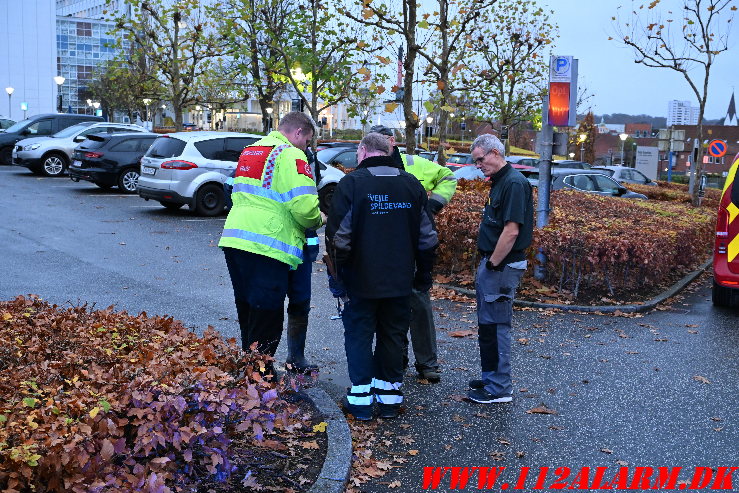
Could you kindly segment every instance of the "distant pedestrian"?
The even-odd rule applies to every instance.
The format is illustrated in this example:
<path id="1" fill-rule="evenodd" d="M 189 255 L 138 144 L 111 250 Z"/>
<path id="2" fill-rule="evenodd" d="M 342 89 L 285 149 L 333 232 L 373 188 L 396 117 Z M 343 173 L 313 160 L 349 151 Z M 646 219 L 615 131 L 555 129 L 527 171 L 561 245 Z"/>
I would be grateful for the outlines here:
<path id="1" fill-rule="evenodd" d="M 403 170 L 390 155 L 390 146 L 385 136 L 370 132 L 360 143 L 357 153 L 359 163 L 357 170 L 342 178 L 334 193 L 326 231 L 326 245 L 339 280 L 343 283 L 348 297 L 343 314 L 347 363 L 352 386 L 348 391 L 345 408 L 359 420 L 372 420 L 373 404 L 377 400 L 379 417 L 395 418 L 404 399 L 401 389 L 403 378 L 403 350 L 407 343 L 407 333 L 410 320 L 410 297 L 412 290 L 427 291 L 431 286 L 431 270 L 438 241 L 428 209 L 426 192 L 415 177 Z M 376 342 L 373 355 L 373 338 Z"/>
<path id="2" fill-rule="evenodd" d="M 470 380 L 469 398 L 475 402 L 486 403 L 510 402 L 512 398 L 512 388 L 510 366 L 512 306 L 516 290 L 527 267 L 526 250 L 531 244 L 533 232 L 533 206 L 531 186 L 521 173 L 505 162 L 505 147 L 495 135 L 485 134 L 476 138 L 471 147 L 472 157 L 476 165 L 490 181 L 491 186 L 479 231 L 477 245 L 482 258 L 476 274 L 476 289 L 480 355 L 482 369 L 481 380 Z"/>
<path id="3" fill-rule="evenodd" d="M 223 248 L 233 288 L 244 350 L 255 344 L 258 350 L 271 356 L 275 353 L 282 333 L 284 317 L 284 302 L 288 291 L 290 272 L 301 264 L 306 241 L 305 229 L 321 227 L 322 222 L 315 182 L 304 151 L 314 135 L 315 127 L 310 117 L 301 112 L 292 112 L 283 117 L 277 130 L 244 149 L 239 159 L 233 180 L 232 203 L 219 244 Z M 270 366 L 266 372 L 275 374 Z"/>
<path id="4" fill-rule="evenodd" d="M 457 181 L 451 170 L 427 159 L 418 156 L 401 153 L 396 145 L 393 130 L 383 125 L 375 125 L 369 130 L 386 136 L 391 146 L 391 155 L 398 165 L 418 179 L 429 195 L 428 208 L 435 216 L 451 199 L 456 190 Z M 422 292 L 414 289 L 411 296 L 411 313 L 410 334 L 415 360 L 415 367 L 420 378 L 433 382 L 439 382 L 441 377 L 438 361 L 436 332 L 429 291 Z M 407 345 L 404 351 L 404 368 L 408 362 L 408 350 Z"/>

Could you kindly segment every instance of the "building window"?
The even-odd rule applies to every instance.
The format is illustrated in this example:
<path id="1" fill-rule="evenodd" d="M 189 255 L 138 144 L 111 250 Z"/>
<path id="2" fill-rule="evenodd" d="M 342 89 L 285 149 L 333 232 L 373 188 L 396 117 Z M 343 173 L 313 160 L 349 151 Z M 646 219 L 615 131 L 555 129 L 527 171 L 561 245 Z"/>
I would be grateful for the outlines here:
<path id="1" fill-rule="evenodd" d="M 92 79 L 93 66 L 77 65 L 77 80 L 88 80 Z"/>
<path id="2" fill-rule="evenodd" d="M 77 25 L 77 36 L 85 36 L 89 37 L 92 36 L 92 24 L 88 22 L 78 22 Z"/>

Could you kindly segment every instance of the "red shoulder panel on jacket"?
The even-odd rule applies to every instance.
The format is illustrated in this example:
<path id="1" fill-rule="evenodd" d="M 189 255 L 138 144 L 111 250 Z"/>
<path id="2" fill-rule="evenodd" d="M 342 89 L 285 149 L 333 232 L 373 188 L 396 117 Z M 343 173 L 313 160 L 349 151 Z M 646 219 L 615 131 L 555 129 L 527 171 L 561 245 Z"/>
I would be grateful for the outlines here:
<path id="1" fill-rule="evenodd" d="M 273 147 L 267 146 L 251 146 L 246 148 L 241 153 L 235 173 L 235 177 L 245 177 L 257 179 L 261 179 L 265 167 L 266 161 Z"/>
<path id="2" fill-rule="evenodd" d="M 314 179 L 312 172 L 311 167 L 308 162 L 298 159 L 297 158 L 296 163 L 297 172 L 306 176 L 312 179 Z"/>

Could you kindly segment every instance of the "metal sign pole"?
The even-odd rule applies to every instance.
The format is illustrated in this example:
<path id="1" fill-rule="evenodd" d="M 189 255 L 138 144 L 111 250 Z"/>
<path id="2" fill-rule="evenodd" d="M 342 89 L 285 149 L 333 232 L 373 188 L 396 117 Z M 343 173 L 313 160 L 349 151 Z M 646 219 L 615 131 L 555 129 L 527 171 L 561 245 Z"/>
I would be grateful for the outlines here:
<path id="1" fill-rule="evenodd" d="M 545 96 L 542 110 L 543 120 L 542 128 L 539 135 L 539 142 L 538 149 L 540 154 L 538 188 L 537 228 L 542 229 L 548 224 L 548 220 L 550 209 L 551 162 L 552 158 L 553 132 L 553 127 L 548 124 L 549 102 L 549 98 Z M 538 262 L 534 270 L 535 279 L 542 280 L 546 277 L 546 257 L 540 249 L 536 256 Z"/>

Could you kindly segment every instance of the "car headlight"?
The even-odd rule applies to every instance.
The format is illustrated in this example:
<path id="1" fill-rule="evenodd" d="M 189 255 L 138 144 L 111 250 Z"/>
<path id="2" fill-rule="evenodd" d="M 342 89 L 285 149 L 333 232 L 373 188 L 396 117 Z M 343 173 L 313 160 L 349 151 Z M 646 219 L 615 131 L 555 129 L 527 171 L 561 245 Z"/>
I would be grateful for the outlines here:
<path id="1" fill-rule="evenodd" d="M 40 146 L 40 144 L 36 143 L 38 144 L 34 144 L 28 145 L 24 147 L 24 151 L 30 151 L 38 149 Z"/>

